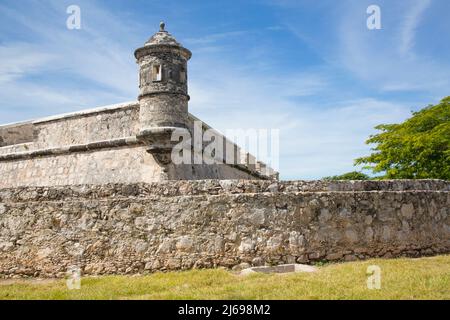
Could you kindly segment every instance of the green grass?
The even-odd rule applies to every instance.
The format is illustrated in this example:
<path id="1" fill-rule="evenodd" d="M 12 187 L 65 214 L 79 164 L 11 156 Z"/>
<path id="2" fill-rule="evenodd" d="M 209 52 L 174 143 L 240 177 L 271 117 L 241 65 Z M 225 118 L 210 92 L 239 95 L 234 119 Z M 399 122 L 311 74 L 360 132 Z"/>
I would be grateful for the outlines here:
<path id="1" fill-rule="evenodd" d="M 82 278 L 81 290 L 68 290 L 64 280 L 0 280 L 0 299 L 450 299 L 450 255 L 416 259 L 394 259 L 390 260 L 376 259 L 367 261 L 325 265 L 319 268 L 318 272 L 310 274 L 304 273 L 279 275 L 275 274 L 269 275 L 259 274 L 247 276 L 239 276 L 224 270 L 195 270 L 183 272 L 160 273 L 144 276 L 107 276 Z M 367 276 L 366 272 L 368 265 L 379 265 L 382 272 L 381 290 L 368 290 L 366 284 Z"/>

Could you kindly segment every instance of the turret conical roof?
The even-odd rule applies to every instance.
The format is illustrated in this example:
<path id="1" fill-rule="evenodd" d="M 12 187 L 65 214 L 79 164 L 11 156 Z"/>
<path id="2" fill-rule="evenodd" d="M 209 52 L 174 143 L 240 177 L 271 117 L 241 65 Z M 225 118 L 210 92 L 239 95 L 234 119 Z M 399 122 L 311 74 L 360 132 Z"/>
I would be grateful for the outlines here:
<path id="1" fill-rule="evenodd" d="M 151 37 L 145 44 L 145 46 L 158 45 L 167 45 L 180 46 L 181 48 L 181 45 L 169 32 L 165 30 L 165 23 L 161 21 L 160 26 L 160 30 Z"/>
<path id="2" fill-rule="evenodd" d="M 135 57 L 138 59 L 142 57 L 156 52 L 167 51 L 177 52 L 182 55 L 188 60 L 191 58 L 192 54 L 189 50 L 183 47 L 170 33 L 165 30 L 165 23 L 161 21 L 160 26 L 160 30 L 156 33 L 145 43 L 143 47 L 136 49 L 135 53 Z"/>

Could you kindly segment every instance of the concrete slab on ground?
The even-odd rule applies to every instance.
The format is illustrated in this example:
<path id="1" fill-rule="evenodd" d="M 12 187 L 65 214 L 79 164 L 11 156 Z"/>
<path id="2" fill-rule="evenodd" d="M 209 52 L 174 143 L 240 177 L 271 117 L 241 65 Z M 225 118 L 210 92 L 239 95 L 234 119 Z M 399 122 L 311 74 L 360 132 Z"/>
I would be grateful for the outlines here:
<path id="1" fill-rule="evenodd" d="M 272 273 L 287 273 L 310 272 L 316 272 L 318 269 L 312 266 L 301 264 L 283 264 L 285 265 L 271 266 L 262 266 L 247 268 L 241 271 L 239 275 L 246 275 L 256 273 L 263 273 L 267 274 Z"/>

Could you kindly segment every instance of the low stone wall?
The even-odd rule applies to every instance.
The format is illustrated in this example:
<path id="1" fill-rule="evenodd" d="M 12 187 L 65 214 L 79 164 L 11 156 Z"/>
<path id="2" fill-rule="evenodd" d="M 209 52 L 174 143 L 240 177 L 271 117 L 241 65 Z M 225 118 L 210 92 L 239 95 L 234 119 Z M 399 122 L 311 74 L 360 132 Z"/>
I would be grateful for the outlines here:
<path id="1" fill-rule="evenodd" d="M 79 266 L 84 274 L 136 273 L 194 268 L 232 267 L 244 262 L 256 265 L 301 262 L 353 260 L 375 257 L 419 256 L 450 252 L 450 181 L 412 181 L 352 182 L 296 181 L 292 182 L 205 180 L 201 181 L 173 181 L 149 184 L 123 184 L 119 185 L 0 189 L 0 275 L 5 276 L 63 276 L 70 266 Z"/>
<path id="2" fill-rule="evenodd" d="M 10 160 L 0 161 L 0 188 L 10 187 L 31 186 L 60 186 L 78 184 L 99 184 L 123 182 L 129 183 L 159 181 L 161 172 L 161 168 L 146 151 L 145 147 L 138 145 L 130 139 L 130 141 L 123 139 L 123 146 L 112 148 L 107 140 L 104 145 L 94 146 L 99 144 L 74 146 L 70 147 L 29 152 L 9 155 Z"/>

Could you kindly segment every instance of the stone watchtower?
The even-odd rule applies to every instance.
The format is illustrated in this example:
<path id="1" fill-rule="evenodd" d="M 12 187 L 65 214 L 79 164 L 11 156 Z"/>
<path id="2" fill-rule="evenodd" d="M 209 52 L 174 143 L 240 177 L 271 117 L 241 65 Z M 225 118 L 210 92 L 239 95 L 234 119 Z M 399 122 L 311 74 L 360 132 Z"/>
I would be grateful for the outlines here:
<path id="1" fill-rule="evenodd" d="M 140 48 L 135 51 L 135 56 L 140 69 L 140 94 L 138 98 L 140 107 L 140 131 L 138 138 L 148 144 L 148 151 L 154 155 L 156 160 L 164 164 L 170 163 L 170 152 L 172 148 L 171 135 L 174 130 L 187 127 L 188 115 L 188 104 L 189 98 L 187 84 L 187 63 L 191 56 L 191 52 L 176 41 L 174 37 L 165 30 L 165 23 L 161 22 L 159 31 L 155 34 Z"/>
<path id="2" fill-rule="evenodd" d="M 0 125 L 0 188 L 8 188 L 27 186 L 102 185 L 110 183 L 147 183 L 170 180 L 231 179 L 272 179 L 277 177 L 261 163 L 255 166 L 255 158 L 237 145 L 188 112 L 188 88 L 187 65 L 192 53 L 179 43 L 165 29 L 165 24 L 161 23 L 160 30 L 135 52 L 140 74 L 139 85 L 140 91 L 138 102 L 129 102 L 12 124 Z M 87 129 L 80 131 L 80 125 Z M 206 141 L 209 135 L 212 140 Z"/>

